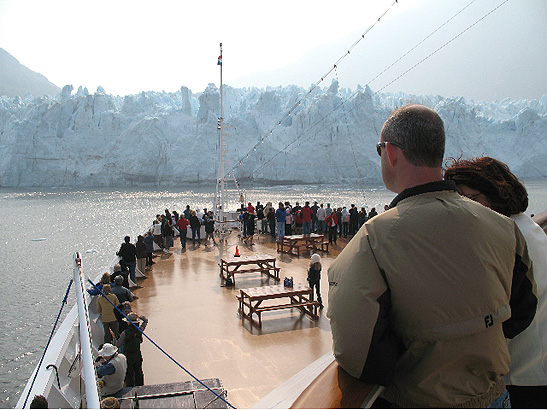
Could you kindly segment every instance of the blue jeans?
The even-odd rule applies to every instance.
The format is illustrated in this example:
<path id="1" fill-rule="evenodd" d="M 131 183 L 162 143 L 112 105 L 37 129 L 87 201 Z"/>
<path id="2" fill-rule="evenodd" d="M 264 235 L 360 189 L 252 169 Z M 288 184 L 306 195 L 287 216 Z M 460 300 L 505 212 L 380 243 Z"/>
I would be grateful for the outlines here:
<path id="1" fill-rule="evenodd" d="M 181 248 L 182 247 L 184 248 L 186 245 L 186 243 L 187 229 L 184 229 L 180 231 Z"/>
<path id="2" fill-rule="evenodd" d="M 507 390 L 506 390 L 495 400 L 486 408 L 493 409 L 502 409 L 511 408 L 511 404 L 509 394 Z"/>
<path id="3" fill-rule="evenodd" d="M 325 220 L 318 220 L 318 233 L 323 234 L 327 233 L 326 232 L 325 226 L 326 228 Z"/>
<path id="4" fill-rule="evenodd" d="M 201 244 L 200 237 L 200 227 L 196 227 L 198 228 L 191 228 L 192 230 L 192 240 L 194 245 L 195 243 L 195 238 L 197 234 L 198 243 Z"/>
<path id="5" fill-rule="evenodd" d="M 131 280 L 136 283 L 136 272 L 135 274 L 136 268 L 136 261 L 132 261 L 134 262 L 124 262 L 124 265 L 128 267 L 130 275 L 129 273 L 129 275 Z"/>
<path id="6" fill-rule="evenodd" d="M 278 239 L 280 239 L 285 236 L 285 222 L 279 222 L 278 220 L 277 225 L 277 229 Z"/>
<path id="7" fill-rule="evenodd" d="M 310 221 L 308 222 L 303 222 L 302 229 L 302 233 L 305 234 L 311 234 L 311 228 L 312 222 Z"/>

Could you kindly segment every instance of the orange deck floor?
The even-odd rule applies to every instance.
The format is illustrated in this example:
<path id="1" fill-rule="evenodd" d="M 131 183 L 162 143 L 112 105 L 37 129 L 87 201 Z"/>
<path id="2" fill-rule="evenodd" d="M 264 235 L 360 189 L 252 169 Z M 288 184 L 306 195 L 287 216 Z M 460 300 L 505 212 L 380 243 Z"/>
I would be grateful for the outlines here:
<path id="1" fill-rule="evenodd" d="M 221 287 L 218 262 L 221 257 L 233 257 L 237 245 L 242 256 L 258 253 L 276 256 L 282 284 L 284 277 L 293 277 L 295 283 L 306 283 L 310 255 L 298 257 L 277 253 L 274 240 L 268 235 L 255 236 L 255 243 L 252 247 L 245 244 L 238 238 L 238 231 L 232 231 L 225 243 L 216 246 L 192 245 L 192 241 L 187 242 L 187 248 L 182 250 L 178 238 L 169 253 L 155 258 L 152 270 L 147 272 L 147 279 L 137 280 L 142 287 L 133 291 L 140 298 L 134 302 L 133 308 L 137 313 L 148 317 L 149 323 L 145 332 L 149 337 L 196 377 L 201 379 L 219 377 L 228 393 L 227 400 L 236 408 L 248 408 L 289 378 L 331 350 L 332 344 L 330 325 L 326 316 L 328 284 L 326 271 L 347 241 L 339 238 L 337 246 L 331 247 L 329 254 L 322 256 L 321 290 L 325 307 L 317 321 L 293 308 L 263 313 L 263 325 L 260 329 L 239 317 L 236 296 L 241 288 L 278 284 L 276 281 L 258 273 L 236 274 L 236 287 Z M 149 341 L 145 340 L 141 346 L 146 385 L 191 380 L 191 376 L 178 367 Z"/>

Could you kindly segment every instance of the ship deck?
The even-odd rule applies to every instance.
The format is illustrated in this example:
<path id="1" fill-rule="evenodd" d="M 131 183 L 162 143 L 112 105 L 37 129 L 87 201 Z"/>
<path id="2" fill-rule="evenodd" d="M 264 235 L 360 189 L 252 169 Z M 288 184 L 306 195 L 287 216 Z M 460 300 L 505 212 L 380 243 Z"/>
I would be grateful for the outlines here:
<path id="1" fill-rule="evenodd" d="M 138 299 L 133 303 L 133 308 L 138 314 L 146 316 L 150 320 L 145 333 L 198 379 L 220 378 L 228 393 L 227 400 L 236 408 L 248 408 L 295 374 L 331 350 L 332 343 L 330 325 L 326 316 L 328 284 L 325 272 L 347 241 L 339 237 L 338 246 L 330 247 L 328 255 L 322 254 L 322 268 L 321 291 L 325 308 L 320 313 L 319 320 L 314 320 L 297 309 L 287 309 L 265 312 L 262 317 L 262 327 L 258 328 L 238 315 L 238 301 L 236 297 L 241 289 L 278 284 L 275 280 L 259 273 L 236 274 L 236 287 L 223 287 L 218 264 L 221 258 L 233 257 L 237 246 L 241 255 L 268 254 L 276 257 L 282 285 L 284 277 L 294 277 L 294 283 L 306 283 L 309 255 L 297 257 L 276 252 L 276 242 L 268 234 L 255 237 L 255 245 L 249 246 L 238 238 L 238 231 L 233 231 L 223 244 L 193 246 L 191 240 L 187 242 L 186 248 L 182 250 L 178 238 L 169 253 L 154 258 L 155 263 L 145 279 L 137 281 L 143 287 L 133 290 Z M 144 340 L 141 348 L 144 360 L 145 385 L 192 380 L 190 376 L 177 366 L 148 340 Z"/>

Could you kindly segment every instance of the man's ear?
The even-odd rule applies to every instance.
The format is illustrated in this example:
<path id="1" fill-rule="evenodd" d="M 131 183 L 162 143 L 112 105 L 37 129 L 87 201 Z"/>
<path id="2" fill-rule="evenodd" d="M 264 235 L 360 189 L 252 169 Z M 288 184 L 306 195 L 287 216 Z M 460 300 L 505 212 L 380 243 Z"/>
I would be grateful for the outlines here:
<path id="1" fill-rule="evenodd" d="M 393 144 L 387 143 L 385 147 L 385 150 L 389 164 L 390 166 L 394 166 L 395 164 L 399 159 L 400 155 L 402 155 L 402 151 L 397 147 Z"/>

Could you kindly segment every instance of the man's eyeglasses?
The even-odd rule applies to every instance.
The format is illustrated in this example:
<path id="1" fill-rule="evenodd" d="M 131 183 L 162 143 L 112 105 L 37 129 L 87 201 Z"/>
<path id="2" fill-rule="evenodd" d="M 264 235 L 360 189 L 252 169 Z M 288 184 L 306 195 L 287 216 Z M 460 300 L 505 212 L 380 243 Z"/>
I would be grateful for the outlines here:
<path id="1" fill-rule="evenodd" d="M 400 148 L 402 150 L 403 148 L 401 144 L 396 143 L 387 141 L 387 142 L 378 142 L 376 145 L 377 152 L 380 157 L 381 155 L 381 148 L 386 146 L 387 143 L 388 143 Z"/>

